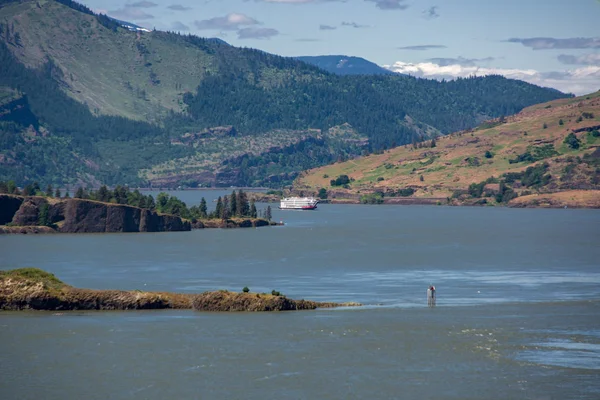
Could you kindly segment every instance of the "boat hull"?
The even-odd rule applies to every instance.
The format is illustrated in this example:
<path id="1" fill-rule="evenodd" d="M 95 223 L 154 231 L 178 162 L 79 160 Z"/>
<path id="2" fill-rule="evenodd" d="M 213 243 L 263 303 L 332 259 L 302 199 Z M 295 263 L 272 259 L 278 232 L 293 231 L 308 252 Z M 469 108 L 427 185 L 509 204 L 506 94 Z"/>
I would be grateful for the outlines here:
<path id="1" fill-rule="evenodd" d="M 317 205 L 313 205 L 315 206 L 299 206 L 295 207 L 293 206 L 289 206 L 279 207 L 280 210 L 315 210 L 317 207 Z"/>

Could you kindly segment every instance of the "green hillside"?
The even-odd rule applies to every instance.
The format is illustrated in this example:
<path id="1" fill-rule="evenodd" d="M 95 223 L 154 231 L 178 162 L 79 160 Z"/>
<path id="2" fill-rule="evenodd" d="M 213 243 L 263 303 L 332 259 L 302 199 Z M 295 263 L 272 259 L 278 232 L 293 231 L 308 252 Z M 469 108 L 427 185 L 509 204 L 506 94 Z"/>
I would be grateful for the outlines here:
<path id="1" fill-rule="evenodd" d="M 165 32 L 132 32 L 70 0 L 4 0 L 0 2 L 0 122 L 0 179 L 15 179 L 20 185 L 34 180 L 56 184 L 158 184 L 265 185 L 277 186 L 290 183 L 302 170 L 475 126 L 485 119 L 515 113 L 527 106 L 565 96 L 560 92 L 496 76 L 440 82 L 403 76 L 336 76 L 299 61 L 249 49 L 236 48 L 219 41 Z M 201 134 L 224 126 L 233 126 L 236 139 Z M 184 143 L 191 135 L 198 140 Z"/>

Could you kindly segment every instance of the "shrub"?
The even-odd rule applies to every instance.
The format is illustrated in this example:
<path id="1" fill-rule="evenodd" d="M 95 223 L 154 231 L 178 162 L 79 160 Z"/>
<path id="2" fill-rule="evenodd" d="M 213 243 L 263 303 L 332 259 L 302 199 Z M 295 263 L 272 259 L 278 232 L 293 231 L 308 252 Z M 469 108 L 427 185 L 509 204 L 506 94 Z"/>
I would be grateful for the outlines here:
<path id="1" fill-rule="evenodd" d="M 564 125 L 564 122 L 561 118 L 559 121 L 559 125 L 561 126 Z"/>
<path id="2" fill-rule="evenodd" d="M 377 178 L 377 182 L 385 181 L 384 180 L 384 178 L 380 176 L 380 177 Z"/>
<path id="3" fill-rule="evenodd" d="M 588 119 L 592 119 L 594 118 L 594 114 L 590 112 L 583 112 L 582 115 L 583 118 Z"/>
<path id="4" fill-rule="evenodd" d="M 281 296 L 281 293 L 279 291 L 273 290 L 272 290 L 271 294 L 274 296 Z"/>
<path id="5" fill-rule="evenodd" d="M 406 188 L 398 190 L 398 194 L 399 196 L 406 197 L 412 196 L 415 192 L 416 191 L 412 188 Z"/>
<path id="6" fill-rule="evenodd" d="M 366 194 L 361 196 L 360 198 L 360 202 L 364 204 L 382 204 L 383 202 L 383 193 L 379 192 L 375 192 L 375 193 Z"/>
<path id="7" fill-rule="evenodd" d="M 572 132 L 564 139 L 563 143 L 567 144 L 571 149 L 579 149 L 581 142 L 573 132 Z"/>
<path id="8" fill-rule="evenodd" d="M 547 129 L 548 127 L 548 126 L 545 122 L 543 125 L 543 129 Z"/>
<path id="9" fill-rule="evenodd" d="M 319 188 L 318 197 L 321 199 L 327 199 L 328 196 L 327 191 L 325 188 L 321 188 L 320 190 Z"/>
<path id="10" fill-rule="evenodd" d="M 331 186 L 342 186 L 346 185 L 350 183 L 350 178 L 346 175 L 341 175 L 336 178 L 337 179 L 332 179 L 330 182 Z"/>
<path id="11" fill-rule="evenodd" d="M 249 288 L 246 286 L 241 290 L 245 293 L 248 293 L 249 292 Z"/>
<path id="12" fill-rule="evenodd" d="M 493 158 L 494 155 L 489 151 L 490 150 L 486 151 L 484 156 L 489 159 Z"/>
<path id="13" fill-rule="evenodd" d="M 596 130 L 592 130 L 594 131 L 591 131 L 591 135 L 594 137 L 600 137 L 600 131 Z"/>

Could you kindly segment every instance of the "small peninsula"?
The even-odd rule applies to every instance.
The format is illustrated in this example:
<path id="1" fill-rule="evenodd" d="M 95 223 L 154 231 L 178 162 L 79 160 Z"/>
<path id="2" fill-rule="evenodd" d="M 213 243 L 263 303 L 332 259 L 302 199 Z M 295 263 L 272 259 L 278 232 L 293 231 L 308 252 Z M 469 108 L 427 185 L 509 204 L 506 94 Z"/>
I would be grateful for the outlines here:
<path id="1" fill-rule="evenodd" d="M 8 185 L 0 181 L 0 233 L 86 233 L 131 232 L 171 232 L 210 228 L 242 228 L 281 225 L 272 221 L 270 205 L 266 210 L 257 210 L 253 200 L 248 201 L 246 194 L 241 190 L 218 199 L 215 210 L 208 213 L 206 201 L 203 197 L 199 206 L 189 207 L 176 197 L 162 192 L 157 195 L 156 200 L 150 195 L 144 195 L 137 190 L 131 191 L 126 187 L 118 186 L 112 191 L 103 185 L 98 191 L 90 191 L 79 188 L 74 198 L 60 196 L 60 191 L 54 192 L 50 185 L 44 193 L 37 184 L 28 185 L 21 191 L 10 181 Z"/>
<path id="2" fill-rule="evenodd" d="M 78 310 L 138 310 L 161 309 L 192 309 L 198 311 L 229 312 L 243 312 L 313 310 L 317 308 L 329 308 L 353 306 L 361 306 L 357 303 L 339 303 L 289 299 L 277 292 L 273 294 L 243 292 L 237 293 L 224 290 L 206 292 L 199 294 L 191 294 L 156 292 L 81 289 L 67 285 L 52 274 L 37 268 L 24 268 L 0 272 L 0 310 L 38 310 L 55 311 Z"/>

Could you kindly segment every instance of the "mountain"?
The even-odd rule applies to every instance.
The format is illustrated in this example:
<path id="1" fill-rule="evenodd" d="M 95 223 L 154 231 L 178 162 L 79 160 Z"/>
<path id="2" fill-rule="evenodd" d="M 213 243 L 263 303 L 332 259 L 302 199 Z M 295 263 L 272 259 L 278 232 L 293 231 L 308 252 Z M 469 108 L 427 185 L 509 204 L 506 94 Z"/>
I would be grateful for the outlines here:
<path id="1" fill-rule="evenodd" d="M 150 29 L 134 24 L 133 23 L 109 17 L 110 18 L 121 26 L 129 30 L 134 31 L 150 32 Z"/>
<path id="2" fill-rule="evenodd" d="M 352 57 L 341 55 L 326 55 L 322 56 L 304 56 L 296 57 L 297 59 L 306 63 L 314 65 L 328 72 L 340 75 L 394 75 L 395 73 L 363 58 L 357 57 Z"/>
<path id="3" fill-rule="evenodd" d="M 291 183 L 300 171 L 363 154 L 476 126 L 485 119 L 516 113 L 527 106 L 567 95 L 519 81 L 493 76 L 440 82 L 399 75 L 339 76 L 292 58 L 285 58 L 252 49 L 233 47 L 221 41 L 158 31 L 130 31 L 109 17 L 94 14 L 88 8 L 70 0 L 2 0 L 0 10 L 0 180 L 15 179 L 20 185 L 35 181 L 55 184 L 204 185 L 260 185 L 279 186 Z"/>
<path id="4" fill-rule="evenodd" d="M 302 175 L 294 184 L 297 190 L 316 192 L 323 188 L 338 199 L 354 199 L 368 202 L 466 204 L 507 204 L 517 206 L 587 206 L 600 207 L 600 91 L 586 96 L 558 100 L 529 107 L 516 115 L 485 122 L 477 128 L 458 132 L 426 142 L 398 147 L 385 152 L 311 170 Z"/>

